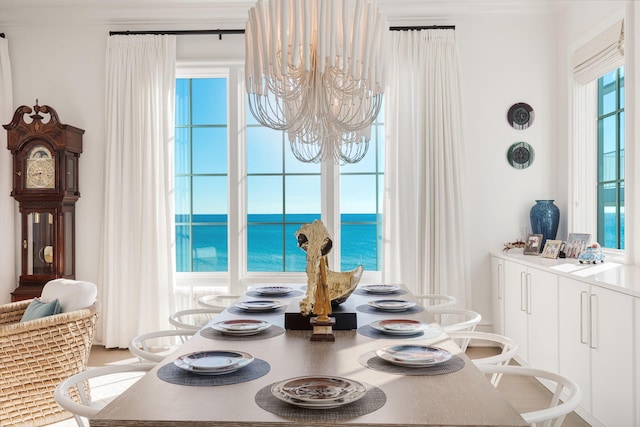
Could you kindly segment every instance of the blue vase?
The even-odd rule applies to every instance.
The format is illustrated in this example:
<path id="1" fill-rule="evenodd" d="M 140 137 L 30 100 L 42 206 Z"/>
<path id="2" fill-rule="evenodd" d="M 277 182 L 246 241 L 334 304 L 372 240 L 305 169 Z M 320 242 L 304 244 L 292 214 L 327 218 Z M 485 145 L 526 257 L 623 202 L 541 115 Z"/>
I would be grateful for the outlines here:
<path id="1" fill-rule="evenodd" d="M 530 220 L 533 234 L 543 234 L 541 245 L 543 249 L 547 239 L 555 239 L 557 232 L 559 221 L 559 208 L 552 202 L 555 200 L 536 200 L 536 204 L 530 209 Z"/>

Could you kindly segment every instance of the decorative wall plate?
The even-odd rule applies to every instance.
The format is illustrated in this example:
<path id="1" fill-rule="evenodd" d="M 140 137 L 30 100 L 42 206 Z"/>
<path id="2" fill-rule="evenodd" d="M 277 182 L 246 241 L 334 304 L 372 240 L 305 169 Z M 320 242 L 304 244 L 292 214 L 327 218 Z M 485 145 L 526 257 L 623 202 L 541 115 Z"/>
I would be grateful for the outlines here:
<path id="1" fill-rule="evenodd" d="M 534 120 L 535 115 L 533 109 L 529 104 L 523 103 L 516 103 L 509 108 L 507 115 L 507 120 L 510 125 L 515 129 L 521 130 L 526 129 L 531 126 Z"/>
<path id="2" fill-rule="evenodd" d="M 534 161 L 535 153 L 533 147 L 529 144 L 525 142 L 517 142 L 510 146 L 507 152 L 507 160 L 512 167 L 518 169 L 525 169 L 529 167 Z"/>

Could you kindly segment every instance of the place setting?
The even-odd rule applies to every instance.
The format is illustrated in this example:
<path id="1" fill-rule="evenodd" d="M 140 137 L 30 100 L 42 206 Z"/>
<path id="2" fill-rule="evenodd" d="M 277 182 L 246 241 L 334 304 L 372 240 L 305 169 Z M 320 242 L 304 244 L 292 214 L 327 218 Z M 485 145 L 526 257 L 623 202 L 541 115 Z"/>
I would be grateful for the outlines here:
<path id="1" fill-rule="evenodd" d="M 269 314 L 280 311 L 286 305 L 282 302 L 277 300 L 263 299 L 255 299 L 253 300 L 247 300 L 238 302 L 228 308 L 228 312 L 236 314 L 253 314 L 257 313 L 264 314 Z"/>
<path id="2" fill-rule="evenodd" d="M 397 313 L 408 314 L 415 314 L 424 311 L 424 308 L 414 302 L 401 299 L 377 299 L 366 302 L 368 304 L 363 304 L 356 307 L 356 310 L 364 313 L 373 314 L 379 314 L 384 313 L 393 314 Z"/>
<path id="3" fill-rule="evenodd" d="M 287 298 L 300 296 L 305 295 L 303 291 L 295 289 L 293 287 L 282 285 L 270 285 L 266 286 L 260 286 L 252 288 L 247 291 L 247 296 L 255 297 L 259 298 L 270 297 L 287 297 Z"/>
<path id="4" fill-rule="evenodd" d="M 371 296 L 374 295 L 400 295 L 408 293 L 398 285 L 386 284 L 366 284 L 358 287 L 354 292 L 354 294 Z"/>
<path id="5" fill-rule="evenodd" d="M 421 376 L 438 375 L 456 372 L 464 367 L 465 361 L 459 357 L 451 354 L 448 350 L 435 346 L 411 344 L 399 345 L 387 346 L 379 349 L 374 352 L 368 352 L 364 354 L 359 358 L 359 362 L 365 367 L 384 372 L 401 375 L 412 375 Z"/>
<path id="6" fill-rule="evenodd" d="M 263 388 L 257 393 L 255 398 L 256 404 L 266 411 L 285 417 L 303 420 L 312 419 L 318 421 L 324 421 L 344 419 L 363 415 L 374 411 L 382 407 L 386 402 L 386 395 L 381 389 L 355 380 L 343 377 L 319 375 L 311 375 L 292 378 L 277 382 Z"/>
<path id="7" fill-rule="evenodd" d="M 357 329 L 357 332 L 367 337 L 381 339 L 400 339 L 415 338 L 428 339 L 435 338 L 441 335 L 442 331 L 438 327 L 422 322 L 418 320 L 401 318 L 393 318 L 374 321 L 367 325 L 362 326 Z"/>
<path id="8" fill-rule="evenodd" d="M 253 380 L 267 374 L 271 366 L 265 361 L 243 351 L 229 350 L 208 350 L 190 353 L 180 356 L 172 362 L 161 367 L 157 373 L 159 378 L 170 383 L 182 385 L 199 386 L 206 386 L 229 385 Z"/>
<path id="9" fill-rule="evenodd" d="M 229 319 L 227 320 L 219 321 L 209 325 L 200 331 L 200 335 L 207 338 L 219 340 L 225 340 L 232 341 L 254 339 L 264 339 L 277 336 L 285 332 L 283 328 L 273 325 L 269 322 L 257 319 Z"/>

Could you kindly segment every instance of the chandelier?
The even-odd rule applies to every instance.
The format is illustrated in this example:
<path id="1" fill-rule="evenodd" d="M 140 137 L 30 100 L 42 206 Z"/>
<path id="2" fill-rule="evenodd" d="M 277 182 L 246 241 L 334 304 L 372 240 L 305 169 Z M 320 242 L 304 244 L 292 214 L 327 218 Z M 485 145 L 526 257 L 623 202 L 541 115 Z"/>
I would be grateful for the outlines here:
<path id="1" fill-rule="evenodd" d="M 250 10 L 245 32 L 246 42 L 245 73 L 249 107 L 258 122 L 267 127 L 286 132 L 293 153 L 300 161 L 313 163 L 331 161 L 337 164 L 356 163 L 366 155 L 371 134 L 371 126 L 380 111 L 385 83 L 384 53 L 386 22 L 373 0 L 259 0 Z"/>

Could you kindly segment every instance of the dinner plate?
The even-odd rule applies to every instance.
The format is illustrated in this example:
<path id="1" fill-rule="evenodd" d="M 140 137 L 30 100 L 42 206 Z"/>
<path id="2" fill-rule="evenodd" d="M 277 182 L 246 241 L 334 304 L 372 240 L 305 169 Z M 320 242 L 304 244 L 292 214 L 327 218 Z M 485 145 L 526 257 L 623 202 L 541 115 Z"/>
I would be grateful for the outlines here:
<path id="1" fill-rule="evenodd" d="M 356 381 L 347 378 L 328 376 L 310 376 L 306 377 L 298 377 L 290 379 L 274 384 L 271 389 L 272 394 L 278 399 L 296 406 L 313 409 L 325 409 L 339 407 L 353 402 L 363 397 L 366 393 L 366 386 Z"/>
<path id="2" fill-rule="evenodd" d="M 262 295 L 286 295 L 292 292 L 293 288 L 286 286 L 265 286 L 263 287 L 259 287 L 254 289 L 254 291 Z"/>
<path id="3" fill-rule="evenodd" d="M 379 310 L 384 311 L 389 311 L 396 312 L 405 311 L 415 306 L 417 304 L 410 301 L 390 299 L 382 299 L 380 300 L 373 300 L 368 302 L 368 306 L 369 305 Z"/>
<path id="4" fill-rule="evenodd" d="M 268 311 L 276 309 L 284 305 L 280 301 L 270 300 L 250 300 L 236 303 L 235 306 L 243 310 L 248 311 Z"/>
<path id="5" fill-rule="evenodd" d="M 436 365 L 444 362 L 448 360 L 452 357 L 451 353 L 446 350 L 437 347 L 421 345 L 395 345 L 376 350 L 377 356 L 391 363 L 402 366 L 425 367 Z"/>
<path id="6" fill-rule="evenodd" d="M 248 319 L 234 319 L 232 320 L 221 321 L 211 325 L 212 328 L 224 334 L 233 335 L 252 335 L 257 334 L 269 328 L 272 325 L 268 322 L 260 320 Z"/>
<path id="7" fill-rule="evenodd" d="M 204 375 L 221 375 L 231 373 L 253 362 L 254 358 L 251 354 L 239 351 L 200 351 L 180 356 L 174 360 L 174 365 L 181 369 L 195 374 Z"/>
<path id="8" fill-rule="evenodd" d="M 414 335 L 419 333 L 426 329 L 429 326 L 417 320 L 405 319 L 389 319 L 385 320 L 380 320 L 370 323 L 371 327 L 381 332 L 393 335 Z"/>
<path id="9" fill-rule="evenodd" d="M 364 291 L 375 294 L 388 294 L 393 293 L 399 290 L 401 288 L 396 285 L 374 284 L 370 285 L 364 285 L 360 288 L 364 290 Z"/>

